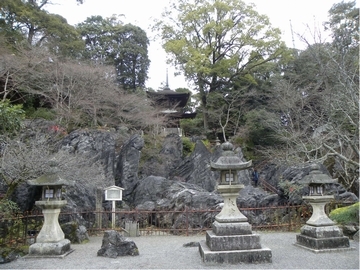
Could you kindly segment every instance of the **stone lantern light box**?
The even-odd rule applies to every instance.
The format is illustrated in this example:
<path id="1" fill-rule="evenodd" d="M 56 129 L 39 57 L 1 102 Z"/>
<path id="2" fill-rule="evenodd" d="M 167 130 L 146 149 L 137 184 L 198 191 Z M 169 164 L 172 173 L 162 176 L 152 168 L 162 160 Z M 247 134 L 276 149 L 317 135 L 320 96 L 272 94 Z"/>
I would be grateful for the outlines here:
<path id="1" fill-rule="evenodd" d="M 246 163 L 241 162 L 239 158 L 232 152 L 233 145 L 229 142 L 222 143 L 222 148 L 224 151 L 222 156 L 215 162 L 211 162 L 211 169 L 216 171 L 220 171 L 220 181 L 219 185 L 226 185 L 239 184 L 238 175 L 238 170 L 243 170 L 248 168 L 252 165 L 252 161 L 244 162 Z"/>
<path id="2" fill-rule="evenodd" d="M 60 177 L 56 174 L 51 174 L 49 175 L 44 175 L 36 179 L 27 181 L 30 183 L 28 184 L 42 187 L 42 193 L 41 200 L 62 200 L 62 187 L 68 185 L 68 181 Z"/>

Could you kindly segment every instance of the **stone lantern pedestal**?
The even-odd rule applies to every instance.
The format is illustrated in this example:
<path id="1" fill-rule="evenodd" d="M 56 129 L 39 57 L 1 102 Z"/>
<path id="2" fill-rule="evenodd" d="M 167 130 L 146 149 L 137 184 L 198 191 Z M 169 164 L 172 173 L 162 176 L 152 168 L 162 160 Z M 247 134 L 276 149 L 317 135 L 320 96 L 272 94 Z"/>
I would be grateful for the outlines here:
<path id="1" fill-rule="evenodd" d="M 41 230 L 36 238 L 36 242 L 29 247 L 29 257 L 64 257 L 73 251 L 70 246 L 70 240 L 66 239 L 64 234 L 59 224 L 58 219 L 62 207 L 63 207 L 67 204 L 67 200 L 61 200 L 61 193 L 62 185 L 66 183 L 56 175 L 51 175 L 47 176 L 43 176 L 28 183 L 32 185 L 38 185 L 43 187 L 42 194 L 42 200 L 34 202 L 36 203 L 34 204 L 41 208 L 44 216 L 44 223 Z"/>
<path id="2" fill-rule="evenodd" d="M 323 195 L 323 185 L 336 182 L 336 179 L 332 179 L 326 175 L 321 173 L 318 165 L 314 164 L 311 168 L 311 172 L 301 182 L 309 185 L 310 192 L 310 196 L 304 196 L 303 199 L 311 205 L 313 209 L 313 214 L 300 231 L 300 235 L 295 236 L 297 241 L 295 245 L 309 250 L 316 253 L 321 252 L 339 251 L 351 249 L 348 237 L 344 236 L 342 230 L 330 219 L 328 217 L 325 212 L 325 205 L 335 198 L 331 195 Z"/>
<path id="3" fill-rule="evenodd" d="M 207 231 L 206 236 L 206 240 L 200 241 L 199 250 L 202 258 L 205 263 L 228 263 L 232 264 L 245 263 L 262 263 L 271 262 L 272 254 L 270 249 L 262 247 L 260 243 L 260 236 L 256 234 L 252 233 L 252 228 L 247 219 L 238 209 L 236 202 L 239 192 L 244 186 L 240 184 L 237 178 L 237 170 L 243 170 L 251 167 L 251 162 L 243 163 L 231 150 L 233 146 L 229 143 L 224 143 L 222 147 L 224 151 L 223 156 L 216 162 L 211 164 L 212 169 L 221 171 L 221 181 L 217 189 L 224 199 L 224 205 L 220 213 L 215 217 L 215 221 L 212 225 L 212 231 Z"/>

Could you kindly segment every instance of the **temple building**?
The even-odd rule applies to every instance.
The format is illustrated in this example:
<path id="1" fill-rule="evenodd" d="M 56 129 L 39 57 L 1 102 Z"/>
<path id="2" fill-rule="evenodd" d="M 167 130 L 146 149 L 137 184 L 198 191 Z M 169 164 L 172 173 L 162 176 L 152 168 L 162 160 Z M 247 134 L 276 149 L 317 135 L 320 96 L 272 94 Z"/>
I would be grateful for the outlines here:
<path id="1" fill-rule="evenodd" d="M 182 136 L 182 131 L 180 127 L 180 119 L 192 119 L 196 117 L 196 112 L 188 112 L 184 109 L 190 97 L 191 93 L 184 93 L 176 92 L 170 89 L 168 83 L 168 77 L 167 75 L 165 87 L 161 90 L 154 92 L 150 91 L 146 91 L 147 97 L 153 101 L 156 106 L 162 108 L 161 113 L 165 115 L 167 119 L 166 126 L 162 133 L 166 136 L 167 134 L 174 133 L 179 134 L 177 135 Z"/>

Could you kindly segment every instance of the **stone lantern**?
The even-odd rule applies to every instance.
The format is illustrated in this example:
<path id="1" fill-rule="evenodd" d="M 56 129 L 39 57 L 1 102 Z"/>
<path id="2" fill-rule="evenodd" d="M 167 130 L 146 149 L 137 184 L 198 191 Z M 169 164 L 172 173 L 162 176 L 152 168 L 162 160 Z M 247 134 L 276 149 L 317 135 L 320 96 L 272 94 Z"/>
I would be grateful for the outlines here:
<path id="1" fill-rule="evenodd" d="M 251 225 L 247 222 L 248 220 L 238 209 L 236 201 L 240 191 L 245 186 L 241 184 L 238 178 L 238 171 L 249 169 L 253 161 L 246 162 L 242 162 L 240 158 L 233 153 L 233 144 L 226 142 L 221 145 L 223 152 L 222 156 L 215 162 L 211 162 L 211 170 L 220 171 L 220 181 L 217 187 L 217 191 L 224 197 L 224 204 L 220 213 L 215 217 L 215 221 L 212 225 L 212 231 L 207 231 L 206 236 L 206 241 L 200 241 L 199 251 L 204 262 L 229 263 L 235 264 L 240 263 L 252 263 L 271 262 L 271 250 L 266 248 L 262 248 L 260 242 L 260 236 L 252 233 Z"/>
<path id="2" fill-rule="evenodd" d="M 303 196 L 303 199 L 312 206 L 313 212 L 311 217 L 301 229 L 301 234 L 296 236 L 297 242 L 295 245 L 308 249 L 314 252 L 320 252 L 346 249 L 350 246 L 348 237 L 344 237 L 342 230 L 325 214 L 325 205 L 333 199 L 334 199 L 334 195 L 324 195 L 324 185 L 336 183 L 338 179 L 333 179 L 320 171 L 320 166 L 317 164 L 312 164 L 310 173 L 298 182 L 309 186 L 309 196 Z"/>
<path id="3" fill-rule="evenodd" d="M 42 193 L 41 200 L 34 203 L 41 208 L 44 216 L 44 223 L 41 230 L 36 238 L 36 242 L 29 247 L 29 256 L 45 256 L 62 257 L 72 252 L 70 245 L 70 241 L 66 239 L 58 221 L 58 217 L 60 213 L 60 209 L 66 205 L 67 201 L 62 199 L 62 187 L 68 184 L 67 181 L 55 174 L 48 175 L 44 175 L 34 180 L 28 181 L 29 185 L 42 186 Z"/>

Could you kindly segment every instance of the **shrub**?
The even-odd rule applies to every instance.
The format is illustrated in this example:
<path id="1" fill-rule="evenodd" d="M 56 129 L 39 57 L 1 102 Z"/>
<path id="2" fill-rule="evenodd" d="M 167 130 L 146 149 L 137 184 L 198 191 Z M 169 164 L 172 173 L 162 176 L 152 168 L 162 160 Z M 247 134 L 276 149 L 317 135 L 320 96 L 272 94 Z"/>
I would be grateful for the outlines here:
<path id="1" fill-rule="evenodd" d="M 35 110 L 30 112 L 29 110 L 27 113 L 30 118 L 42 118 L 48 120 L 55 120 L 56 118 L 55 112 L 49 109 L 45 108 L 39 108 Z"/>
<path id="2" fill-rule="evenodd" d="M 329 217 L 333 220 L 340 224 L 359 224 L 359 202 L 352 205 L 344 207 L 338 208 L 330 212 Z"/>
<path id="3" fill-rule="evenodd" d="M 22 120 L 25 118 L 25 113 L 23 109 L 22 110 L 22 105 L 12 105 L 9 100 L 4 100 L 6 101 L 0 101 L 0 132 L 11 133 L 20 129 Z"/>
<path id="4" fill-rule="evenodd" d="M 14 202 L 10 200 L 6 199 L 2 199 L 1 201 L 0 199 L 0 218 L 10 218 L 14 217 L 14 215 L 20 212 L 20 210 L 17 204 Z"/>
<path id="5" fill-rule="evenodd" d="M 183 148 L 183 155 L 186 156 L 190 155 L 193 151 L 195 147 L 195 143 L 191 141 L 191 139 L 187 137 L 182 137 L 181 140 L 182 138 Z"/>

